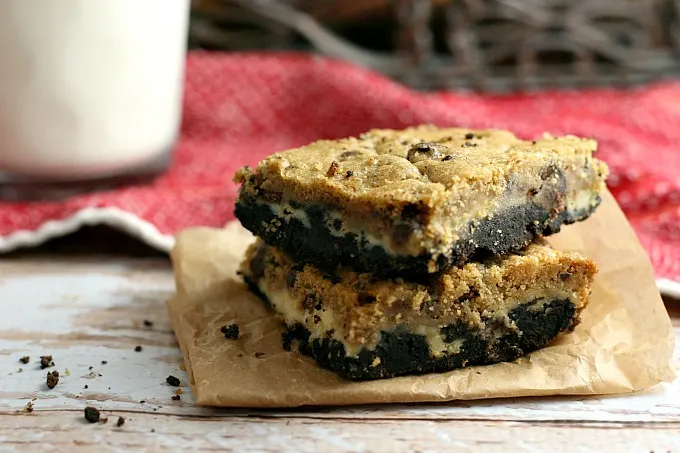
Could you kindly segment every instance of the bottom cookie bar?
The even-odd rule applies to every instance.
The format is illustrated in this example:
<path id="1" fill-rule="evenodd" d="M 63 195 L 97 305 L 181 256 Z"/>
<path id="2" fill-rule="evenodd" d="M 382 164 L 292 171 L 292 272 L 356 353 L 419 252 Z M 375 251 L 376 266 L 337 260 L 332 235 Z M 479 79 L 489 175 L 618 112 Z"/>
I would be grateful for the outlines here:
<path id="1" fill-rule="evenodd" d="M 470 263 L 418 282 L 399 279 L 378 280 L 369 275 L 343 269 L 331 275 L 312 266 L 296 264 L 279 251 L 258 240 L 249 250 L 241 269 L 244 278 L 254 292 L 261 296 L 284 321 L 288 329 L 284 336 L 284 347 L 290 347 L 291 342 L 297 341 L 301 352 L 310 355 L 322 366 L 350 379 L 359 380 L 386 378 L 400 375 L 445 371 L 472 365 L 481 365 L 513 360 L 546 345 L 562 332 L 570 331 L 578 323 L 581 310 L 586 306 L 596 268 L 593 262 L 578 254 L 555 251 L 542 241 L 531 244 L 520 252 L 490 259 L 480 263 Z"/>

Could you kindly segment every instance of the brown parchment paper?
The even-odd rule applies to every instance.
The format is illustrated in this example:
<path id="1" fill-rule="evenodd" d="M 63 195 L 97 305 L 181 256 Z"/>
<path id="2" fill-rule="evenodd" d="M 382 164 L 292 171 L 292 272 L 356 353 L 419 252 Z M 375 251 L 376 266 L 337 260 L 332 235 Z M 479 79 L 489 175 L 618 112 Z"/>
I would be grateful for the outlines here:
<path id="1" fill-rule="evenodd" d="M 235 273 L 244 251 L 254 238 L 235 222 L 223 229 L 196 228 L 179 233 L 172 255 L 178 294 L 168 303 L 173 324 L 198 405 L 257 407 L 279 407 L 309 405 L 340 405 L 397 402 L 420 402 L 522 396 L 624 393 L 648 388 L 664 381 L 671 381 L 675 375 L 671 360 L 673 345 L 672 327 L 656 286 L 649 260 L 611 194 L 605 193 L 602 205 L 589 220 L 565 228 L 549 240 L 558 249 L 579 251 L 593 258 L 601 268 L 594 285 L 590 306 L 583 313 L 582 322 L 572 334 L 562 336 L 549 346 L 515 362 L 458 370 L 446 373 L 363 382 L 351 382 L 317 366 L 312 360 L 295 352 L 285 352 L 281 345 L 281 325 L 259 300 L 248 292 Z M 219 327 L 238 322 L 242 334 L 239 340 L 225 340 Z M 265 353 L 258 359 L 255 353 Z"/>

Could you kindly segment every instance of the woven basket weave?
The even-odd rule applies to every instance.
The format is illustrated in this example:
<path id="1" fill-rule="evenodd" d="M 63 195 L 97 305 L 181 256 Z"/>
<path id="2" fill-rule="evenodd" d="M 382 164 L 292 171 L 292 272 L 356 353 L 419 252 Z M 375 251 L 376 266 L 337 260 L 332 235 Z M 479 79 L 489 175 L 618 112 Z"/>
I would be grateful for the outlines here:
<path id="1" fill-rule="evenodd" d="M 467 88 L 495 91 L 552 87 L 575 88 L 593 85 L 629 85 L 680 75 L 680 0 L 195 0 L 191 36 L 193 46 L 236 50 L 251 49 L 310 49 L 335 57 L 348 59 L 377 70 L 417 88 Z"/>

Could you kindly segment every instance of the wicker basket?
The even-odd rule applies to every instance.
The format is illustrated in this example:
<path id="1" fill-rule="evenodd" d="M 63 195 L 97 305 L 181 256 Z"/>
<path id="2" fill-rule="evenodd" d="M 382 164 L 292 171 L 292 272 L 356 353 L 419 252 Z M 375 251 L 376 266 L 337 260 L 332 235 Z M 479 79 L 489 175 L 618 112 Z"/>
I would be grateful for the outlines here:
<path id="1" fill-rule="evenodd" d="M 307 49 L 350 60 L 377 70 L 417 88 L 469 88 L 489 91 L 526 90 L 550 87 L 575 88 L 593 85 L 630 85 L 680 75 L 680 0 L 195 0 L 192 22 L 192 46 L 235 50 L 252 49 Z"/>

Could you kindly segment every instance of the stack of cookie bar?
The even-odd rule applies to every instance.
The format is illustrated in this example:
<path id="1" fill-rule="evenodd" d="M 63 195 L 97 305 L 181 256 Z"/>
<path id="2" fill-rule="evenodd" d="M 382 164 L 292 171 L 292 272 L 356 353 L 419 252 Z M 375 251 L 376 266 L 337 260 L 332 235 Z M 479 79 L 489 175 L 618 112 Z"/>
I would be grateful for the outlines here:
<path id="1" fill-rule="evenodd" d="M 235 213 L 242 224 L 259 238 L 248 251 L 240 272 L 251 289 L 265 299 L 288 327 L 283 346 L 297 339 L 301 351 L 313 357 L 320 365 L 350 379 L 372 379 L 510 361 L 543 346 L 574 327 L 587 303 L 596 267 L 591 260 L 576 253 L 555 251 L 542 239 L 567 224 L 586 219 L 598 206 L 608 168 L 594 157 L 596 142 L 571 136 L 524 141 L 507 132 L 421 126 L 400 131 L 375 129 L 355 138 L 316 142 L 307 146 L 274 154 L 260 162 L 256 169 L 242 168 L 235 177 L 241 185 Z"/>

